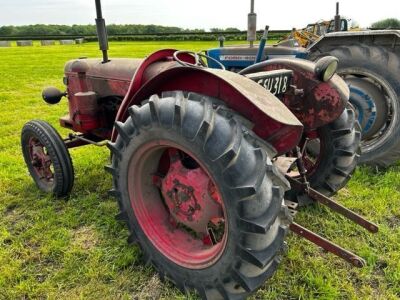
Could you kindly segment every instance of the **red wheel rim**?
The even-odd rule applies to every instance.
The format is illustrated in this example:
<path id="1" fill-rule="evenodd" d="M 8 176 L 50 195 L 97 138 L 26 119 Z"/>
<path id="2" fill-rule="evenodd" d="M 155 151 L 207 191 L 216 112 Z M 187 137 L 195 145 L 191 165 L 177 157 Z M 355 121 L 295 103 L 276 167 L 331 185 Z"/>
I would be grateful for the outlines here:
<path id="1" fill-rule="evenodd" d="M 49 156 L 45 147 L 37 138 L 31 137 L 29 140 L 28 145 L 30 161 L 36 176 L 43 184 L 52 186 L 54 182 L 54 174 L 52 170 L 52 162 L 50 156 Z"/>
<path id="2" fill-rule="evenodd" d="M 226 211 L 221 195 L 214 181 L 202 163 L 198 161 L 192 153 L 171 141 L 159 140 L 145 144 L 133 154 L 128 166 L 128 190 L 131 204 L 138 223 L 146 236 L 157 250 L 169 259 L 178 265 L 192 269 L 199 269 L 208 267 L 217 261 L 225 248 L 227 237 Z"/>

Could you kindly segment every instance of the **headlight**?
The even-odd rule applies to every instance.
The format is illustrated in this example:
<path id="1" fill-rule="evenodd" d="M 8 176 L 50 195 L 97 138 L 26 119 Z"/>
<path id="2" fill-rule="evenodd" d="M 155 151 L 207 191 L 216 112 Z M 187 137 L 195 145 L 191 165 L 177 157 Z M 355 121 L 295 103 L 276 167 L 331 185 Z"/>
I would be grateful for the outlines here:
<path id="1" fill-rule="evenodd" d="M 317 78 L 325 82 L 329 81 L 333 76 L 336 73 L 338 65 L 338 60 L 336 57 L 330 56 L 325 56 L 320 59 L 316 62 L 315 71 Z"/>

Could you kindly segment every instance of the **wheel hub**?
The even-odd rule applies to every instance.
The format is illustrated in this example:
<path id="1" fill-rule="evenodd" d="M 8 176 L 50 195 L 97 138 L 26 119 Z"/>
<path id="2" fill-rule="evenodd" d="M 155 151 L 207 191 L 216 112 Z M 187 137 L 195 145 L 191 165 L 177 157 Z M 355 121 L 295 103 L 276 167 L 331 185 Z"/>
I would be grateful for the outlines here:
<path id="1" fill-rule="evenodd" d="M 189 228 L 202 237 L 208 236 L 208 228 L 210 222 L 216 223 L 223 215 L 222 208 L 220 202 L 219 196 L 215 191 L 214 185 L 207 174 L 199 167 L 191 169 L 185 166 L 182 162 L 179 152 L 175 149 L 169 149 L 170 165 L 168 172 L 165 177 L 161 179 L 161 190 L 163 197 L 172 217 L 178 224 L 182 224 Z"/>
<path id="2" fill-rule="evenodd" d="M 30 151 L 31 157 L 31 161 L 32 165 L 37 173 L 39 174 L 41 180 L 42 179 L 48 181 L 52 181 L 53 177 L 53 174 L 50 167 L 52 163 L 49 155 L 45 153 L 44 147 L 39 141 L 35 139 L 31 139 L 29 142 Z"/>

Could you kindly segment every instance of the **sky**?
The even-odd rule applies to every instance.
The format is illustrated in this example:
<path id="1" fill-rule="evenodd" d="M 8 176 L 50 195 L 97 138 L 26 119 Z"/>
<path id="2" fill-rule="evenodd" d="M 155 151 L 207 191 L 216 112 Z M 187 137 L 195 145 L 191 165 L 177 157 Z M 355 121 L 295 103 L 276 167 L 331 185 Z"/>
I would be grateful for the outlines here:
<path id="1" fill-rule="evenodd" d="M 182 0 L 102 0 L 103 12 L 107 24 L 153 24 L 186 28 L 197 28 L 202 29 L 234 27 L 245 30 L 247 26 L 247 14 L 250 9 L 250 0 L 204 0 L 200 1 Z M 95 13 L 94 0 L 0 0 L 0 26 L 7 25 L 48 24 L 94 24 Z M 334 17 L 336 0 L 303 0 L 299 1 L 287 0 L 277 0 L 273 1 L 261 0 L 255 0 L 255 8 L 258 15 L 258 29 L 269 24 L 271 30 L 298 28 L 304 27 L 308 24 L 323 19 L 330 19 Z M 367 27 L 376 21 L 389 17 L 400 18 L 400 0 L 363 1 L 359 0 L 340 0 L 340 14 L 355 21 L 362 27 Z"/>

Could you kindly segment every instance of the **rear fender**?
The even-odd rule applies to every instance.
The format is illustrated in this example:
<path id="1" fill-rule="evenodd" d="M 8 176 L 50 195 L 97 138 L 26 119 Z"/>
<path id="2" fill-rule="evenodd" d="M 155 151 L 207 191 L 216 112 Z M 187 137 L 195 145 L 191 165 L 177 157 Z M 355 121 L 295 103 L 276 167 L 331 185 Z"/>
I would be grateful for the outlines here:
<path id="1" fill-rule="evenodd" d="M 148 66 L 143 73 L 142 82 L 143 84 L 135 94 L 125 100 L 118 113 L 117 120 L 122 122 L 128 117 L 127 108 L 133 105 L 137 105 L 154 94 L 160 94 L 167 91 L 176 91 L 193 92 L 216 98 L 225 102 L 227 107 L 241 115 L 252 123 L 252 129 L 258 136 L 271 144 L 280 155 L 294 148 L 298 143 L 302 134 L 302 125 L 290 111 L 274 96 L 255 82 L 243 76 L 231 72 L 204 68 L 176 66 L 176 62 L 166 61 L 158 61 Z M 114 130 L 112 140 L 116 140 L 116 134 Z"/>
<path id="2" fill-rule="evenodd" d="M 318 128 L 334 121 L 342 114 L 349 99 L 349 89 L 345 82 L 336 74 L 327 82 L 320 81 L 316 76 L 314 71 L 315 67 L 315 63 L 301 59 L 294 59 L 282 58 L 280 59 L 274 59 L 256 64 L 247 68 L 239 73 L 243 75 L 256 72 L 286 69 L 292 70 L 294 74 L 292 83 L 297 89 L 301 89 L 304 93 L 297 95 L 293 93 L 287 93 L 280 97 L 282 101 L 300 121 L 304 126 L 305 131 Z"/>
<path id="3" fill-rule="evenodd" d="M 313 53 L 322 53 L 327 52 L 338 47 L 350 45 L 355 44 L 363 44 L 367 46 L 381 46 L 398 55 L 400 55 L 400 30 L 365 30 L 363 31 L 333 32 L 320 37 L 316 42 L 309 46 L 307 50 Z"/>

